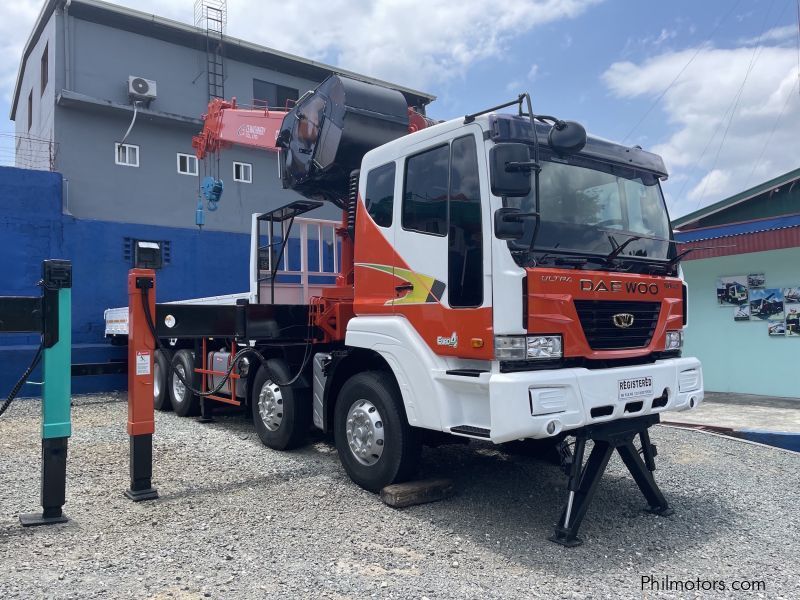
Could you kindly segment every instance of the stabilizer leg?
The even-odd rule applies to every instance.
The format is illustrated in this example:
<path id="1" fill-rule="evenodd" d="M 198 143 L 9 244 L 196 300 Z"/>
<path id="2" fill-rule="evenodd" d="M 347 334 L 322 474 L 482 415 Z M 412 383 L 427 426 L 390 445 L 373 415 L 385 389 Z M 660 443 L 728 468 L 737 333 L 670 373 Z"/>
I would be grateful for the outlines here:
<path id="1" fill-rule="evenodd" d="M 612 454 L 616 450 L 648 503 L 648 512 L 664 516 L 671 515 L 673 511 L 654 479 L 656 448 L 650 441 L 648 430 L 650 426 L 659 422 L 658 414 L 634 419 L 613 422 L 585 428 L 576 432 L 575 453 L 566 465 L 569 477 L 568 488 L 569 494 L 567 504 L 550 540 L 564 546 L 571 547 L 580 545 L 583 541 L 576 536 Z M 585 466 L 582 465 L 586 440 L 593 440 L 593 447 Z M 638 434 L 641 444 L 641 455 L 633 442 Z"/>
<path id="2" fill-rule="evenodd" d="M 586 463 L 585 467 L 581 468 L 586 437 L 579 437 L 576 442 L 576 449 L 571 468 L 571 473 L 568 487 L 569 491 L 568 501 L 553 535 L 548 539 L 561 545 L 569 547 L 579 546 L 583 543 L 581 539 L 577 537 L 577 533 L 601 478 L 606 468 L 614 449 L 613 445 L 606 442 L 595 442 L 594 446 Z"/>

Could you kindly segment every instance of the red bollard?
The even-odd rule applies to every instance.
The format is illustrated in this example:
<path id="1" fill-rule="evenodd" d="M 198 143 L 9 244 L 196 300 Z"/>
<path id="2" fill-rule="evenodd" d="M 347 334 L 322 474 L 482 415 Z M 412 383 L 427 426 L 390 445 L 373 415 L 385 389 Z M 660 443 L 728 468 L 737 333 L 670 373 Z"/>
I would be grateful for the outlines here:
<path id="1" fill-rule="evenodd" d="M 125 491 L 125 495 L 135 502 L 158 498 L 157 490 L 152 487 L 152 438 L 154 431 L 154 396 L 153 361 L 156 342 L 148 324 L 144 307 L 145 297 L 151 316 L 155 322 L 155 272 L 150 269 L 131 269 L 128 276 L 128 427 L 130 445 L 130 488 Z"/>

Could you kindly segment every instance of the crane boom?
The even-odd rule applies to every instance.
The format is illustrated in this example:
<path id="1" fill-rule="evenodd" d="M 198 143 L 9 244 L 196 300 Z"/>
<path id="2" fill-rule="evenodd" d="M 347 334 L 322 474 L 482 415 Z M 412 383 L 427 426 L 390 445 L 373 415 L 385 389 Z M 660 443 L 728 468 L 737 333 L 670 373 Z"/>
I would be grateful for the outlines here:
<path id="1" fill-rule="evenodd" d="M 203 130 L 193 138 L 192 143 L 198 159 L 202 160 L 209 154 L 238 145 L 246 146 L 274 152 L 278 152 L 275 141 L 287 111 L 264 108 L 239 108 L 235 97 L 231 101 L 215 98 L 209 104 L 207 114 L 203 116 Z"/>

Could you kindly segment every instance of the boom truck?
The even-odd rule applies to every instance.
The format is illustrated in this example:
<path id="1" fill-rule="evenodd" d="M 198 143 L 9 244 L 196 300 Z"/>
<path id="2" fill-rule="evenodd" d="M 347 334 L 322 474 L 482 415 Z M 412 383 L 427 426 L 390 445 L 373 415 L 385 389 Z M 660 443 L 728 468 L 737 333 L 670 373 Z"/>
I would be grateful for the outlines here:
<path id="1" fill-rule="evenodd" d="M 414 110 L 398 91 L 335 74 L 298 100 L 271 135 L 261 135 L 264 150 L 278 150 L 282 183 L 306 198 L 254 218 L 250 295 L 220 300 L 224 304 L 173 303 L 156 305 L 152 334 L 159 340 L 162 381 L 156 384 L 156 406 L 184 414 L 209 413 L 215 402 L 249 407 L 261 442 L 282 451 L 302 444 L 311 425 L 333 435 L 342 465 L 353 481 L 370 492 L 412 477 L 418 468 L 420 444 L 471 439 L 530 446 L 557 445 L 568 480 L 568 498 L 552 540 L 567 545 L 578 544 L 577 530 L 610 457 L 617 450 L 655 513 L 672 511 L 653 478 L 655 450 L 648 433 L 663 412 L 695 409 L 705 396 L 700 361 L 680 355 L 687 318 L 687 293 L 667 211 L 659 182 L 668 175 L 659 155 L 588 136 L 580 124 L 533 113 L 528 94 L 484 111 L 438 124 Z M 335 283 L 302 290 L 302 302 L 281 292 L 280 269 L 293 223 L 326 201 L 340 207 Z M 219 135 L 209 131 L 208 118 L 204 141 L 196 142 L 199 158 Z M 214 124 L 239 116 L 234 104 Z M 590 458 L 583 462 L 588 440 L 593 441 Z M 157 397 L 166 386 L 171 399 Z"/>

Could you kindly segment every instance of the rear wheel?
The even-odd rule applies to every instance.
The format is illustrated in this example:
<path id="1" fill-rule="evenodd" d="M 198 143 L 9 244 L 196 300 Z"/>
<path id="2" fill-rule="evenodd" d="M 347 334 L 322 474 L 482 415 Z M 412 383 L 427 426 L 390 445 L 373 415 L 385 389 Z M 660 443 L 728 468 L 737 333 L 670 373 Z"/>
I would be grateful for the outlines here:
<path id="1" fill-rule="evenodd" d="M 168 378 L 170 397 L 175 413 L 180 416 L 193 416 L 199 414 L 199 401 L 195 394 L 192 393 L 178 376 L 178 373 L 189 384 L 193 383 L 194 365 L 194 356 L 192 352 L 184 349 L 177 352 L 171 361 L 174 371 L 171 371 Z"/>
<path id="2" fill-rule="evenodd" d="M 341 462 L 352 480 L 366 490 L 377 492 L 387 485 L 406 480 L 415 474 L 418 466 L 420 451 L 419 435 L 407 424 L 400 392 L 391 374 L 381 371 L 371 371 L 355 375 L 346 382 L 340 391 L 334 410 L 334 427 L 335 441 Z"/>
<path id="3" fill-rule="evenodd" d="M 253 382 L 251 400 L 252 415 L 256 432 L 264 445 L 277 450 L 289 450 L 302 444 L 305 440 L 311 424 L 311 402 L 309 396 L 294 386 L 281 386 L 277 382 L 288 382 L 291 377 L 288 365 L 282 359 L 270 359 L 260 366 Z"/>
<path id="4" fill-rule="evenodd" d="M 169 370 L 169 361 L 171 357 L 169 353 L 165 353 L 160 350 L 156 350 L 154 354 L 153 379 L 154 399 L 154 409 L 161 411 L 166 411 L 171 410 L 172 406 L 167 385 Z"/>

